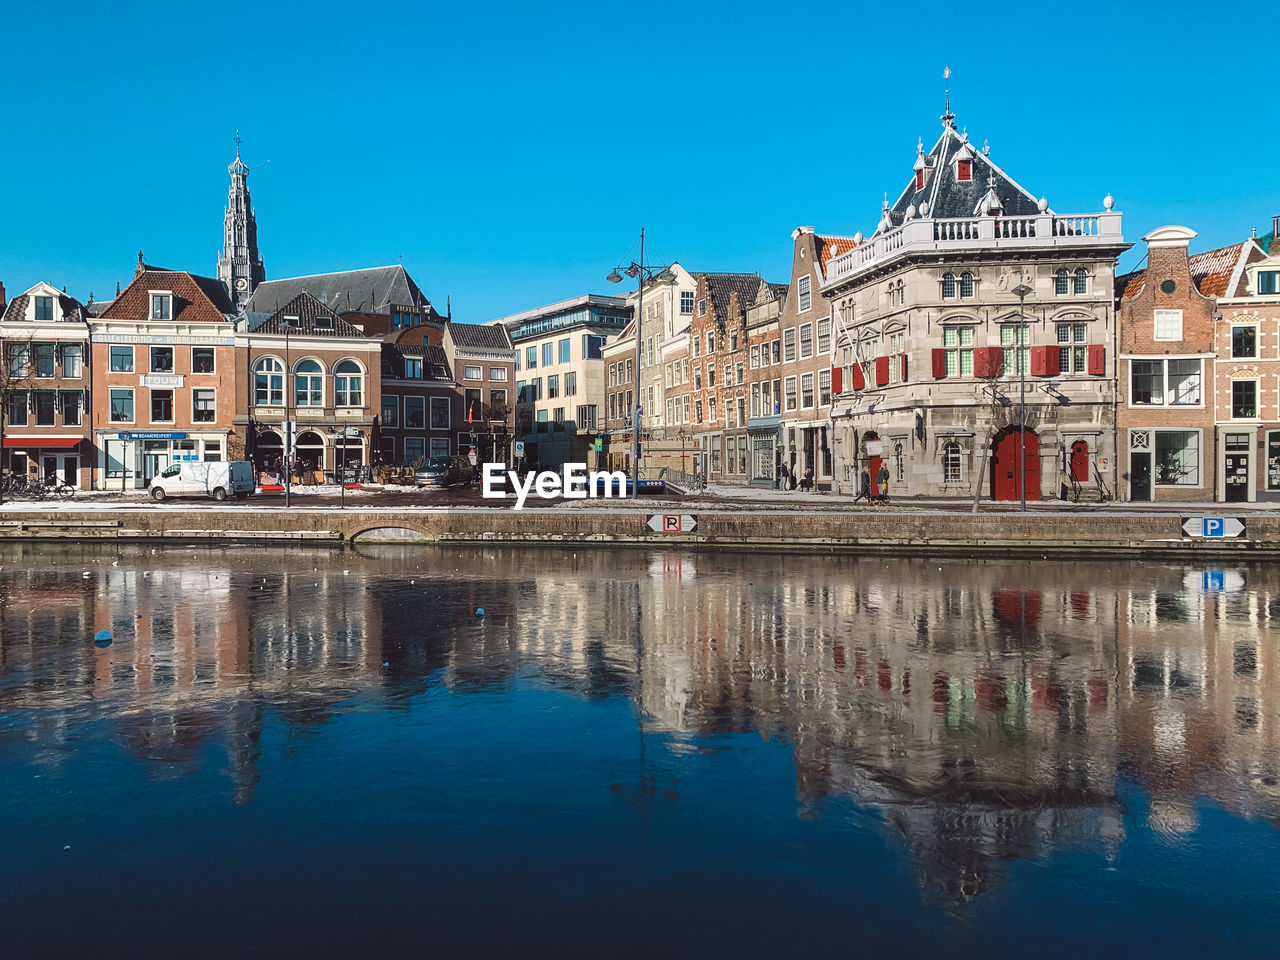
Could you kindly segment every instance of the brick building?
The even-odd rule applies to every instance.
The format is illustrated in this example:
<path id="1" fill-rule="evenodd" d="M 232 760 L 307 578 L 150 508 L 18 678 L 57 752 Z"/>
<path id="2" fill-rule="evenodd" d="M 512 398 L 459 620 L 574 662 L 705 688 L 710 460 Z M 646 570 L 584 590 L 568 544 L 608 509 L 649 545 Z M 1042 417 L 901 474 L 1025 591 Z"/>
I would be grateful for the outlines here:
<path id="1" fill-rule="evenodd" d="M 246 385 L 236 411 L 236 427 L 251 438 L 248 454 L 260 469 L 279 461 L 287 451 L 303 479 L 317 480 L 341 467 L 358 468 L 370 465 L 376 414 L 381 393 L 381 340 L 372 339 L 309 293 L 301 292 L 270 315 L 236 334 L 239 383 Z"/>
<path id="2" fill-rule="evenodd" d="M 95 453 L 89 436 L 89 336 L 88 313 L 80 303 L 47 283 L 38 283 L 5 305 L 2 285 L 0 291 L 0 340 L 3 344 L 5 368 L 0 373 L 4 407 L 0 412 L 3 439 L 3 457 L 0 463 L 5 471 L 40 479 L 56 478 L 79 488 L 91 488 Z"/>
<path id="3" fill-rule="evenodd" d="M 215 279 L 146 265 L 140 252 L 134 279 L 91 324 L 91 430 L 97 448 L 96 479 L 98 487 L 141 487 L 171 463 L 186 460 L 223 460 L 244 457 L 247 435 L 233 426 L 238 394 L 235 355 L 235 310 L 224 285 Z"/>

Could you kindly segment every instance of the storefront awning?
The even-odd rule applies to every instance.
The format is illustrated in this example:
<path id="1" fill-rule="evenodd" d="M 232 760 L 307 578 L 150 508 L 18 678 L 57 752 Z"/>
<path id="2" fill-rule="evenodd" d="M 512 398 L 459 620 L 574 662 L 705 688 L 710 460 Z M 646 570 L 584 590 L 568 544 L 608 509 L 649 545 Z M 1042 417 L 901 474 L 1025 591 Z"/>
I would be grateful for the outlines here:
<path id="1" fill-rule="evenodd" d="M 4 437 L 4 448 L 28 449 L 71 448 L 79 445 L 84 438 L 80 437 Z"/>

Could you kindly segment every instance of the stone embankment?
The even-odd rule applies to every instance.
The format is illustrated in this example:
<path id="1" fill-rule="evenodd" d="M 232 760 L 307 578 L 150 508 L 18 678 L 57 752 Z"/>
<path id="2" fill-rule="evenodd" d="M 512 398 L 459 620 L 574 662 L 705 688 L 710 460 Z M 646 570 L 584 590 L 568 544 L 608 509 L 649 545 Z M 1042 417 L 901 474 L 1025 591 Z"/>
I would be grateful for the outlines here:
<path id="1" fill-rule="evenodd" d="M 1076 513 L 980 514 L 908 511 L 817 512 L 779 509 L 700 510 L 693 530 L 657 532 L 649 527 L 650 517 L 662 515 L 662 505 L 644 509 L 441 510 L 225 508 L 117 509 L 96 512 L 34 511 L 0 517 L 0 540 L 139 541 L 341 544 L 355 542 L 466 544 L 566 544 L 859 554 L 930 555 L 1006 555 L 1072 557 L 1117 556 L 1217 560 L 1280 559 L 1280 516 L 1267 513 L 1246 516 L 1240 537 L 1209 540 L 1184 534 L 1182 516 L 1175 513 Z"/>

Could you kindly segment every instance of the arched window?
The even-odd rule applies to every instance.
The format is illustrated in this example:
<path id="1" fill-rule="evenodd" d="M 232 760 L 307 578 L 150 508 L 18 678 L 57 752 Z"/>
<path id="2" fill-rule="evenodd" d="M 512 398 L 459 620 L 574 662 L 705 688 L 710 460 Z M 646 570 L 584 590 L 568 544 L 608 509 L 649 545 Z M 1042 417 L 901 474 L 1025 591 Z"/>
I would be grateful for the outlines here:
<path id="1" fill-rule="evenodd" d="M 963 298 L 970 298 L 974 296 L 974 275 L 970 272 L 966 271 L 961 274 L 960 296 Z"/>
<path id="2" fill-rule="evenodd" d="M 342 407 L 356 407 L 363 406 L 362 393 L 362 371 L 358 364 L 351 360 L 343 360 L 335 367 L 335 406 Z"/>
<path id="3" fill-rule="evenodd" d="M 1055 272 L 1055 295 L 1064 295 L 1068 294 L 1068 272 L 1064 267 Z"/>
<path id="4" fill-rule="evenodd" d="M 301 407 L 308 406 L 318 407 L 323 406 L 323 370 L 319 363 L 314 360 L 303 360 L 295 366 L 295 406 Z"/>
<path id="5" fill-rule="evenodd" d="M 902 443 L 896 443 L 894 447 L 895 467 L 895 482 L 900 483 L 904 482 L 905 474 L 904 447 Z"/>
<path id="6" fill-rule="evenodd" d="M 277 359 L 268 357 L 260 360 L 254 366 L 254 404 L 260 406 L 284 406 L 284 367 Z"/>
<path id="7" fill-rule="evenodd" d="M 948 299 L 956 297 L 956 279 L 953 273 L 948 272 L 943 274 L 942 281 L 942 295 L 943 299 Z"/>
<path id="8" fill-rule="evenodd" d="M 891 281 L 887 289 L 888 302 L 890 307 L 896 306 L 896 287 Z"/>
<path id="9" fill-rule="evenodd" d="M 905 290 L 904 281 L 900 279 L 897 283 L 897 302 L 900 307 L 905 304 Z"/>
<path id="10" fill-rule="evenodd" d="M 956 484 L 962 482 L 961 473 L 961 453 L 960 444 L 956 441 L 948 441 L 943 448 L 943 468 L 944 484 Z"/>
<path id="11" fill-rule="evenodd" d="M 1074 294 L 1086 294 L 1088 291 L 1088 273 L 1085 267 L 1081 267 L 1076 269 L 1074 276 Z"/>

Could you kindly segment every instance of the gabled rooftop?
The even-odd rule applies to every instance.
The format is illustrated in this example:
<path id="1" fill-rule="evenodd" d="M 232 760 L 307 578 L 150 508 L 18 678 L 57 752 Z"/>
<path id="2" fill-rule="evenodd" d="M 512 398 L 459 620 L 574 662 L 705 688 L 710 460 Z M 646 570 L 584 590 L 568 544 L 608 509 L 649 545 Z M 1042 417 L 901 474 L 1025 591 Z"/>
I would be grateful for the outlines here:
<path id="1" fill-rule="evenodd" d="M 273 312 L 303 292 L 310 294 L 334 312 L 356 312 L 389 314 L 394 305 L 408 306 L 429 312 L 428 319 L 442 319 L 401 264 L 264 281 L 258 284 L 245 306 L 246 311 Z"/>
<path id="2" fill-rule="evenodd" d="M 282 307 L 271 314 L 257 326 L 248 326 L 251 333 L 284 335 L 286 326 L 284 318 L 289 317 L 289 332 L 293 335 L 298 335 L 340 338 L 365 338 L 364 332 L 341 317 L 313 296 L 305 292 L 298 295 Z"/>

